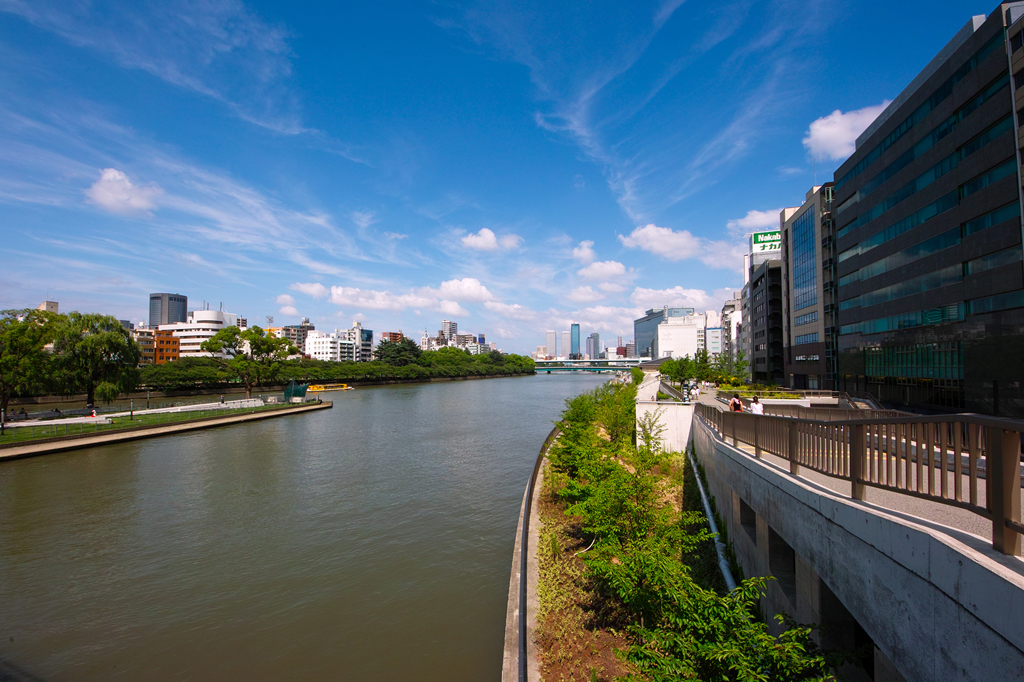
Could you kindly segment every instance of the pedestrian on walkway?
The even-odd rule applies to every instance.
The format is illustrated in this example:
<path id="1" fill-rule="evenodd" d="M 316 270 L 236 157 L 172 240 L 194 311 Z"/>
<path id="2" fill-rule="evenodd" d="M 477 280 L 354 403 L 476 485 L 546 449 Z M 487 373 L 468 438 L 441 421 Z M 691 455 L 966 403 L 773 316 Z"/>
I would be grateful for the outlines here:
<path id="1" fill-rule="evenodd" d="M 755 395 L 752 400 L 750 407 L 751 413 L 758 415 L 764 415 L 764 405 L 759 402 L 758 396 Z"/>
<path id="2" fill-rule="evenodd" d="M 737 392 L 730 401 L 729 404 L 730 410 L 734 412 L 743 412 L 743 404 Z"/>

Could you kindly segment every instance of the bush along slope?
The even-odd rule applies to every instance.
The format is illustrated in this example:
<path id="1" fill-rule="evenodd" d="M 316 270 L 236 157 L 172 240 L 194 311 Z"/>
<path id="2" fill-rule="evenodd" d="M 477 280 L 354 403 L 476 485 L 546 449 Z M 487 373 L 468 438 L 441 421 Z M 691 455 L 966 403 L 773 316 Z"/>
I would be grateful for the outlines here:
<path id="1" fill-rule="evenodd" d="M 775 638 L 757 618 L 757 604 L 765 585 L 763 578 L 744 579 L 734 591 L 726 593 L 715 568 L 713 540 L 702 513 L 683 510 L 682 498 L 685 473 L 684 456 L 662 453 L 656 416 L 634 423 L 635 385 L 607 386 L 566 401 L 560 438 L 550 451 L 549 479 L 545 487 L 577 527 L 585 551 L 577 552 L 583 575 L 575 582 L 585 586 L 593 623 L 612 624 L 611 630 L 625 632 L 627 644 L 617 652 L 629 671 L 623 680 L 717 680 L 756 681 L 831 680 L 824 658 L 810 640 L 810 628 L 795 626 Z M 550 549 L 541 549 L 553 554 L 558 545 L 554 540 Z"/>

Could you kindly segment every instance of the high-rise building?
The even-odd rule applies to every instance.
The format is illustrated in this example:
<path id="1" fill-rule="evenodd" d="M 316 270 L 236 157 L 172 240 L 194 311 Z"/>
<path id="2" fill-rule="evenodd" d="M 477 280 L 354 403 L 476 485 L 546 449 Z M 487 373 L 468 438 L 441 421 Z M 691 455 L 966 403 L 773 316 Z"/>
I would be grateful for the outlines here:
<path id="1" fill-rule="evenodd" d="M 704 347 L 710 358 L 714 359 L 722 353 L 723 328 L 719 327 L 708 327 L 705 329 L 704 342 Z"/>
<path id="2" fill-rule="evenodd" d="M 187 322 L 188 317 L 188 301 L 186 296 L 180 294 L 162 293 L 152 293 L 150 298 L 149 327 L 156 328 L 161 325 Z"/>
<path id="3" fill-rule="evenodd" d="M 558 335 L 556 331 L 552 330 L 548 330 L 546 333 L 546 355 L 554 358 L 558 356 L 557 347 L 557 341 Z"/>
<path id="4" fill-rule="evenodd" d="M 782 268 L 780 260 L 765 260 L 756 266 L 752 266 L 749 289 L 752 321 L 750 328 L 752 350 L 750 363 L 752 377 L 755 382 L 767 384 L 782 384 L 784 372 L 782 288 Z"/>
<path id="5" fill-rule="evenodd" d="M 387 342 L 396 343 L 400 341 L 405 338 L 404 333 L 400 332 L 386 332 L 382 333 L 382 342 L 387 341 Z"/>
<path id="6" fill-rule="evenodd" d="M 561 331 L 561 356 L 557 357 L 568 358 L 570 353 L 571 347 L 571 335 L 569 331 Z"/>
<path id="7" fill-rule="evenodd" d="M 581 359 L 580 340 L 580 327 L 578 323 L 572 323 L 570 329 L 570 344 L 571 342 L 569 358 L 572 359 Z"/>
<path id="8" fill-rule="evenodd" d="M 634 321 L 634 341 L 638 354 L 643 357 L 653 357 L 652 352 L 658 325 L 669 317 L 683 317 L 691 315 L 696 311 L 692 308 L 673 308 L 666 306 L 662 308 L 653 308 L 646 311 L 644 316 Z"/>
<path id="9" fill-rule="evenodd" d="M 695 357 L 697 350 L 704 347 L 704 330 L 706 322 L 706 315 L 694 313 L 684 316 L 668 316 L 659 324 L 651 347 L 651 359 L 670 358 Z"/>
<path id="10" fill-rule="evenodd" d="M 1024 275 L 1022 269 L 1019 130 L 1024 80 L 1024 7 L 1015 3 L 1001 5 L 989 17 L 974 16 L 857 139 L 855 152 L 835 173 L 835 218 L 839 289 L 838 334 L 838 389 L 850 392 L 868 392 L 886 405 L 923 411 L 958 410 L 1024 418 Z"/>
<path id="11" fill-rule="evenodd" d="M 447 320 L 442 321 L 441 335 L 446 339 L 450 341 L 458 332 L 458 323 Z"/>
<path id="12" fill-rule="evenodd" d="M 220 353 L 214 354 L 201 349 L 202 343 L 216 335 L 220 330 L 233 326 L 238 326 L 238 315 L 221 311 L 200 310 L 190 312 L 185 321 L 160 325 L 158 329 L 162 332 L 170 332 L 179 344 L 180 357 L 228 357 L 227 353 Z M 159 364 L 160 348 L 160 337 L 156 341 L 157 364 Z M 163 346 L 169 348 L 168 344 Z"/>
<path id="13" fill-rule="evenodd" d="M 740 341 L 740 332 L 743 321 L 741 292 L 736 291 L 732 298 L 724 302 L 720 317 L 722 329 L 722 352 L 734 362 L 738 359 L 738 352 L 741 348 Z M 745 360 L 749 362 L 749 356 L 744 348 Z"/>
<path id="14" fill-rule="evenodd" d="M 310 322 L 309 318 L 302 318 L 299 325 L 288 325 L 280 327 L 268 328 L 266 333 L 282 338 L 288 339 L 301 353 L 305 346 L 305 340 L 309 332 L 315 330 L 315 326 Z"/>
<path id="15" fill-rule="evenodd" d="M 782 239 L 783 317 L 784 365 L 785 385 L 799 389 L 834 389 L 836 290 L 833 225 L 832 220 L 833 183 L 811 188 L 806 194 L 804 205 L 784 210 L 786 218 L 781 221 Z"/>
<path id="16" fill-rule="evenodd" d="M 585 355 L 587 359 L 599 359 L 601 355 L 600 340 L 598 332 L 594 332 L 586 338 L 585 347 Z"/>

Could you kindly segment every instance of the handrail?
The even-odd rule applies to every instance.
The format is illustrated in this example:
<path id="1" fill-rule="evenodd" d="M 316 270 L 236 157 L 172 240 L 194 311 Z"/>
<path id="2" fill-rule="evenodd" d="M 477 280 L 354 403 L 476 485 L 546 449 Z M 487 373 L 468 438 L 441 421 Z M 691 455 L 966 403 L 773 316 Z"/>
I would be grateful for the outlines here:
<path id="1" fill-rule="evenodd" d="M 543 462 L 551 445 L 560 433 L 560 426 L 556 424 L 543 443 L 527 486 L 524 505 L 521 535 L 520 556 L 519 609 L 518 678 L 520 682 L 527 682 L 527 599 L 528 569 L 528 549 L 529 527 L 535 483 Z"/>
<path id="2" fill-rule="evenodd" d="M 851 498 L 863 500 L 868 486 L 965 509 L 992 521 L 993 548 L 1005 554 L 1019 555 L 1021 550 L 1021 447 L 1024 421 L 975 414 L 884 416 L 834 421 L 728 412 L 715 405 L 697 404 L 695 415 L 721 435 L 723 441 L 753 446 L 755 458 L 766 452 L 789 461 L 791 473 L 798 476 L 802 467 L 851 483 Z M 986 482 L 983 491 L 978 481 L 983 478 Z"/>
<path id="3" fill-rule="evenodd" d="M 735 590 L 737 586 L 728 561 L 725 556 L 725 546 L 721 539 L 708 498 L 705 492 L 692 452 L 687 453 L 695 477 L 709 527 L 714 536 L 715 545 L 719 568 L 729 592 Z"/>

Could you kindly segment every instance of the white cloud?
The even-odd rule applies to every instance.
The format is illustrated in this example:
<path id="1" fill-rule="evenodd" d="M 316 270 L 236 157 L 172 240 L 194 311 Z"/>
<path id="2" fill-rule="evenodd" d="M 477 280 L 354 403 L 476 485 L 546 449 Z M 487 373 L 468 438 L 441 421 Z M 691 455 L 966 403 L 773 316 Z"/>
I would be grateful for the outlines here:
<path id="1" fill-rule="evenodd" d="M 289 288 L 318 299 L 324 297 L 329 293 L 325 286 L 319 283 L 292 283 Z"/>
<path id="2" fill-rule="evenodd" d="M 782 208 L 763 211 L 751 210 L 742 218 L 727 221 L 727 228 L 732 236 L 739 238 L 746 234 L 767 228 L 778 227 L 780 223 L 780 215 Z"/>
<path id="3" fill-rule="evenodd" d="M 294 306 L 288 305 L 280 308 L 279 313 L 290 316 L 298 316 L 298 310 Z"/>
<path id="4" fill-rule="evenodd" d="M 276 302 L 277 304 L 282 305 L 290 306 L 294 305 L 295 301 L 294 297 L 290 295 L 286 294 L 282 294 L 277 297 Z"/>
<path id="5" fill-rule="evenodd" d="M 492 301 L 484 302 L 484 307 L 490 311 L 498 313 L 507 318 L 522 320 L 530 320 L 536 317 L 535 312 L 519 304 L 508 304 Z"/>
<path id="6" fill-rule="evenodd" d="M 625 290 L 626 286 L 612 282 L 603 282 L 598 284 L 598 288 L 605 292 L 610 293 L 619 293 Z"/>
<path id="7" fill-rule="evenodd" d="M 161 189 L 155 185 L 145 187 L 135 186 L 123 172 L 113 168 L 107 168 L 102 170 L 100 179 L 95 182 L 85 193 L 91 202 L 111 212 L 121 214 L 146 214 L 156 207 L 154 199 L 162 193 Z"/>
<path id="8" fill-rule="evenodd" d="M 595 260 L 596 255 L 593 249 L 594 242 L 589 240 L 581 241 L 578 246 L 574 248 L 572 254 L 574 259 L 585 265 L 591 264 Z"/>
<path id="9" fill-rule="evenodd" d="M 443 281 L 438 290 L 438 297 L 458 301 L 468 301 L 479 302 L 493 300 L 494 296 L 480 281 L 474 278 L 463 278 L 463 279 Z"/>
<path id="10" fill-rule="evenodd" d="M 509 250 L 514 250 L 521 244 L 522 238 L 514 234 L 508 234 L 498 237 L 493 231 L 488 228 L 481 228 L 478 233 L 471 233 L 462 237 L 461 241 L 464 246 L 475 250 L 486 251 L 496 251 L 500 249 Z"/>
<path id="11" fill-rule="evenodd" d="M 668 289 L 652 289 L 640 287 L 635 288 L 630 297 L 630 301 L 640 308 L 646 309 L 653 308 L 659 308 L 663 306 L 678 307 L 691 307 L 701 311 L 714 307 L 714 299 L 706 291 L 699 289 L 687 289 L 679 286 Z"/>
<path id="12" fill-rule="evenodd" d="M 573 289 L 565 298 L 576 303 L 592 303 L 605 297 L 600 293 L 596 291 L 590 286 L 584 286 Z"/>
<path id="13" fill-rule="evenodd" d="M 627 236 L 619 235 L 620 240 L 626 247 L 639 248 L 673 261 L 696 259 L 711 267 L 737 270 L 742 269 L 742 260 L 745 250 L 742 243 L 709 240 L 694 235 L 686 230 L 677 231 L 651 224 L 637 228 Z"/>
<path id="14" fill-rule="evenodd" d="M 622 263 L 615 261 L 596 261 L 585 267 L 580 269 L 577 273 L 580 277 L 590 280 L 606 281 L 627 276 L 627 271 L 625 267 Z"/>
<path id="15" fill-rule="evenodd" d="M 387 231 L 382 234 L 389 239 L 396 240 L 407 239 L 409 235 L 405 234 L 392 232 Z"/>
<path id="16" fill-rule="evenodd" d="M 395 294 L 389 291 L 367 290 L 352 287 L 332 286 L 330 301 L 336 305 L 360 309 L 400 311 L 409 308 L 428 308 L 449 315 L 470 316 L 469 312 L 454 301 L 446 299 L 439 299 L 429 294 L 431 290 L 411 291 L 406 294 Z"/>
<path id="17" fill-rule="evenodd" d="M 359 212 L 361 211 L 355 211 L 350 214 L 350 217 L 354 224 L 358 226 L 359 228 L 364 229 L 368 227 L 375 222 L 377 222 L 375 218 L 375 213 L 371 211 Z"/>
<path id="18" fill-rule="evenodd" d="M 681 260 L 695 257 L 699 254 L 702 241 L 687 230 L 677 231 L 652 224 L 644 226 L 638 226 L 627 236 L 619 235 L 620 241 L 629 248 L 639 248 L 671 260 Z"/>
<path id="19" fill-rule="evenodd" d="M 844 113 L 837 109 L 827 116 L 818 119 L 812 122 L 803 139 L 803 144 L 815 159 L 843 160 L 854 152 L 856 139 L 878 116 L 891 102 L 887 100 L 880 104 Z"/>

